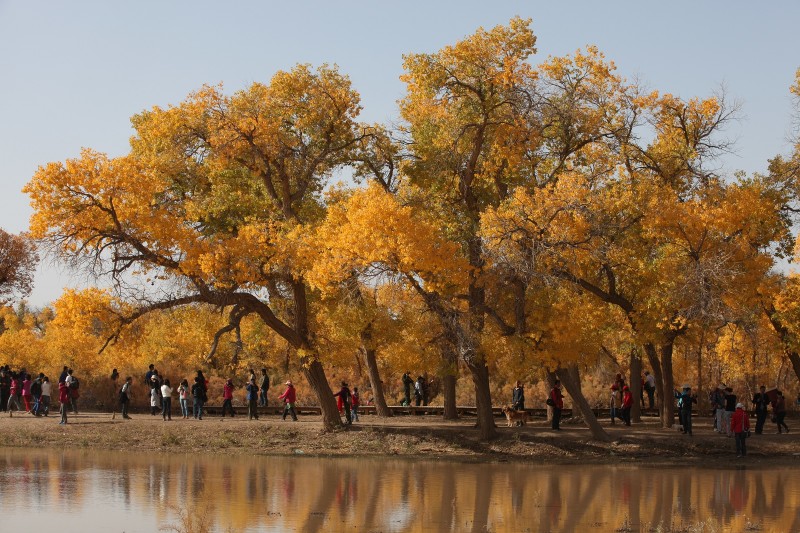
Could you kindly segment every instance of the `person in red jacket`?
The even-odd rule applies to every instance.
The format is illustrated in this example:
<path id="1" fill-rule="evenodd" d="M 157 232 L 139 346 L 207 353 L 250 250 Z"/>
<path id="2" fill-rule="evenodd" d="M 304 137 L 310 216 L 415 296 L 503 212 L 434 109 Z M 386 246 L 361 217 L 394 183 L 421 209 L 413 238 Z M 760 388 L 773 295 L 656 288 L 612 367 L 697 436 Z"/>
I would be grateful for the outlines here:
<path id="1" fill-rule="evenodd" d="M 622 414 L 623 420 L 626 426 L 631 426 L 631 419 L 630 414 L 633 403 L 633 396 L 628 386 L 623 386 L 622 410 Z"/>
<path id="2" fill-rule="evenodd" d="M 67 412 L 69 408 L 70 404 L 71 398 L 70 390 L 66 382 L 63 381 L 59 383 L 59 396 L 60 408 L 61 420 L 59 423 L 61 426 L 67 424 Z"/>
<path id="3" fill-rule="evenodd" d="M 749 417 L 742 403 L 737 403 L 735 411 L 731 418 L 731 424 L 730 428 L 735 438 L 737 457 L 742 457 L 746 456 L 746 446 L 747 430 L 749 430 Z"/>
<path id="4" fill-rule="evenodd" d="M 561 385 L 560 380 L 555 380 L 554 386 L 550 392 L 550 398 L 553 404 L 552 407 L 553 411 L 552 426 L 551 426 L 553 430 L 560 430 L 560 419 L 563 406 L 563 396 L 561 390 Z"/>
<path id="5" fill-rule="evenodd" d="M 283 394 L 279 396 L 279 399 L 284 401 L 285 406 L 282 418 L 285 421 L 287 414 L 291 414 L 293 421 L 297 421 L 297 417 L 295 409 L 296 395 L 296 391 L 290 379 L 285 384 L 287 388 Z"/>

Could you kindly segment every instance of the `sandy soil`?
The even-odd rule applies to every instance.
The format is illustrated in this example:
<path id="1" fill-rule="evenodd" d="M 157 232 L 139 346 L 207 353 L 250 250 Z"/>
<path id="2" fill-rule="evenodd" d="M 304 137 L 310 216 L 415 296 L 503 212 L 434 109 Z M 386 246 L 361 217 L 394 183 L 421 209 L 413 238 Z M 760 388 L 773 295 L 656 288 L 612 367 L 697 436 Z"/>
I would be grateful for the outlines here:
<path id="1" fill-rule="evenodd" d="M 320 416 L 304 415 L 296 423 L 273 415 L 263 416 L 257 421 L 248 421 L 246 416 L 222 419 L 217 416 L 207 416 L 201 421 L 173 418 L 172 422 L 147 414 L 134 414 L 131 421 L 106 413 L 84 413 L 70 416 L 68 425 L 60 426 L 58 414 L 37 418 L 30 415 L 0 413 L 0 447 L 50 447 L 179 452 L 335 456 L 403 456 L 411 458 L 442 458 L 467 461 L 515 461 L 568 464 L 607 463 L 726 465 L 735 463 L 800 465 L 800 424 L 794 433 L 778 435 L 773 424 L 767 424 L 764 435 L 754 435 L 748 441 L 749 452 L 747 459 L 736 459 L 733 439 L 713 432 L 710 419 L 696 417 L 694 436 L 689 437 L 674 429 L 661 429 L 654 418 L 629 427 L 604 423 L 612 439 L 610 443 L 593 440 L 587 429 L 580 422 L 562 421 L 562 431 L 553 431 L 543 419 L 518 428 L 506 428 L 504 420 L 497 419 L 499 437 L 489 442 L 479 441 L 474 418 L 446 422 L 436 416 L 399 416 L 387 419 L 362 414 L 360 422 L 340 430 L 324 433 Z"/>

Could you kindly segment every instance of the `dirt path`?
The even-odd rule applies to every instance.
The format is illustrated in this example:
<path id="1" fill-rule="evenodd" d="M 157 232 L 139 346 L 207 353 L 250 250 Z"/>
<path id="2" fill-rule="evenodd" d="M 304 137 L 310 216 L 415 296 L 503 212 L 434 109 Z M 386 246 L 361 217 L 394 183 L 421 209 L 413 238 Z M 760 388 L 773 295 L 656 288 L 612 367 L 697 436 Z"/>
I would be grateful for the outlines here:
<path id="1" fill-rule="evenodd" d="M 497 420 L 500 437 L 488 443 L 479 441 L 474 417 L 450 422 L 431 416 L 401 416 L 388 419 L 363 415 L 360 422 L 339 431 L 323 432 L 320 416 L 302 416 L 298 422 L 283 421 L 277 416 L 263 416 L 257 421 L 248 421 L 245 416 L 224 419 L 208 416 L 202 421 L 174 419 L 165 423 L 159 415 L 139 414 L 126 421 L 106 413 L 84 413 L 70 416 L 68 426 L 58 425 L 58 415 L 40 419 L 27 414 L 12 417 L 0 412 L 0 447 L 50 447 L 206 453 L 378 456 L 383 455 L 475 461 L 515 461 L 569 464 L 609 464 L 680 465 L 781 464 L 800 465 L 800 426 L 790 434 L 777 435 L 772 424 L 767 424 L 767 431 L 748 440 L 749 453 L 747 459 L 736 459 L 733 439 L 712 432 L 710 419 L 696 418 L 694 436 L 685 436 L 675 429 L 663 429 L 653 420 L 629 427 L 605 425 L 614 442 L 608 443 L 594 441 L 584 426 L 564 420 L 561 431 L 552 431 L 544 420 L 520 428 L 506 428 L 504 420 Z"/>

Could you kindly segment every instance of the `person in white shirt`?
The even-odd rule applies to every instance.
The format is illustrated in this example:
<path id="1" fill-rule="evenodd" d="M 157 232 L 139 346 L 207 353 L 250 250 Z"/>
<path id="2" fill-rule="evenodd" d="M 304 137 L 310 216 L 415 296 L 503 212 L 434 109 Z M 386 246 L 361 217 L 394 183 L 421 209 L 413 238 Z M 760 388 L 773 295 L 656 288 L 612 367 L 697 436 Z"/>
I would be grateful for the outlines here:
<path id="1" fill-rule="evenodd" d="M 161 387 L 162 405 L 162 416 L 163 420 L 171 420 L 171 399 L 172 389 L 170 385 L 170 381 L 166 379 Z"/>

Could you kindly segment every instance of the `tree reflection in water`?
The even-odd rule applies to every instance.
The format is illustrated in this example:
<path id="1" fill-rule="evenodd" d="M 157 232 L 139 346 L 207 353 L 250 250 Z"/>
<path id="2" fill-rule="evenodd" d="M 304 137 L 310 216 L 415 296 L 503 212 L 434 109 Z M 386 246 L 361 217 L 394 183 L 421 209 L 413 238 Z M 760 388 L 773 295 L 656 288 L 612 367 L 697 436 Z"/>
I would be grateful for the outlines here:
<path id="1" fill-rule="evenodd" d="M 72 526 L 85 532 L 117 530 L 152 532 L 160 526 L 181 523 L 174 509 L 189 513 L 210 513 L 215 530 L 242 532 L 299 530 L 306 531 L 372 530 L 389 531 L 612 531 L 625 524 L 636 530 L 648 525 L 686 525 L 708 521 L 730 531 L 744 531 L 749 523 L 760 523 L 763 531 L 800 531 L 800 483 L 797 469 L 710 469 L 688 468 L 661 469 L 619 466 L 569 466 L 506 464 L 478 464 L 380 459 L 351 459 L 137 454 L 4 450 L 0 459 L 0 499 L 3 503 L 3 530 L 20 530 L 35 514 L 38 528 L 58 527 L 68 510 Z"/>

